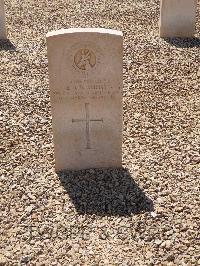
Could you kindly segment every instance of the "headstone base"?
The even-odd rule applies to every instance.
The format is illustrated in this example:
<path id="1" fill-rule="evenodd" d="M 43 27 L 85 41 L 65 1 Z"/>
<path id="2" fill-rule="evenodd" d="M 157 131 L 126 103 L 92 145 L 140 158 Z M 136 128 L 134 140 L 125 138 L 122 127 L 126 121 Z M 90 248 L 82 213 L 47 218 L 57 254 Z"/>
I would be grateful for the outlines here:
<path id="1" fill-rule="evenodd" d="M 160 37 L 180 37 L 185 38 L 194 36 L 195 29 L 196 11 L 197 1 L 195 0 L 161 0 L 160 22 Z"/>
<path id="2" fill-rule="evenodd" d="M 0 0 L 0 39 L 3 40 L 7 39 L 6 29 L 5 24 L 5 13 L 4 4 L 4 0 Z"/>

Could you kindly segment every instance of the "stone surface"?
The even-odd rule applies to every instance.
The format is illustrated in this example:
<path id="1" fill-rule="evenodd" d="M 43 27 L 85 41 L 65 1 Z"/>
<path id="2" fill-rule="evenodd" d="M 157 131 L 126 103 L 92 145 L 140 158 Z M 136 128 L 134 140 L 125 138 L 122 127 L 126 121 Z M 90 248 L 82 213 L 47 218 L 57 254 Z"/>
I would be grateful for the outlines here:
<path id="1" fill-rule="evenodd" d="M 6 23 L 10 39 L 17 47 L 17 51 L 9 51 L 6 47 L 0 48 L 1 111 L 0 115 L 1 135 L 0 153 L 1 158 L 0 197 L 1 214 L 0 225 L 0 251 L 7 266 L 24 265 L 127 265 L 166 265 L 200 265 L 199 250 L 199 180 L 200 163 L 198 159 L 200 138 L 199 131 L 199 104 L 200 100 L 199 87 L 200 72 L 199 67 L 199 42 L 197 38 L 167 41 L 157 38 L 158 33 L 156 25 L 158 18 L 160 1 L 118 1 L 114 0 L 102 1 L 68 1 L 64 0 L 54 1 L 39 0 L 22 1 L 6 1 Z M 123 103 L 123 166 L 129 171 L 101 169 L 55 174 L 54 161 L 48 69 L 44 36 L 50 29 L 65 27 L 80 27 L 80 25 L 118 29 L 122 29 L 124 34 Z M 144 211 L 148 208 L 146 196 L 153 201 L 154 210 Z M 162 243 L 169 240 L 172 244 L 168 251 Z M 196 19 L 197 32 L 200 32 L 200 19 Z M 26 255 L 31 259 L 28 263 L 21 262 Z M 200 17 L 200 1 L 198 1 L 198 17 Z M 156 214 L 155 219 L 150 212 Z"/>
<path id="2" fill-rule="evenodd" d="M 196 11 L 197 1 L 195 0 L 161 0 L 160 22 L 160 37 L 193 37 L 195 31 Z"/>
<path id="3" fill-rule="evenodd" d="M 5 13 L 4 4 L 4 0 L 0 0 L 0 39 L 5 39 L 7 38 L 6 34 L 5 19 Z"/>
<path id="4" fill-rule="evenodd" d="M 112 167 L 121 167 L 122 161 L 122 73 L 123 51 L 123 40 L 122 33 L 118 31 L 103 29 L 69 29 L 52 32 L 47 34 L 50 86 L 53 123 L 56 170 L 61 170 L 70 169 L 74 170 L 91 168 Z"/>

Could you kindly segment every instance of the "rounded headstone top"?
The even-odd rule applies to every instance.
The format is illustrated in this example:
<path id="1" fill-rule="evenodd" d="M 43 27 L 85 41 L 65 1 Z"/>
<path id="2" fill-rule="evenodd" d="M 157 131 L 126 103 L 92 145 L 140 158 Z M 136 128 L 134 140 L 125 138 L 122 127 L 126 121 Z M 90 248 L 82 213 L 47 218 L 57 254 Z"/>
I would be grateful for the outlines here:
<path id="1" fill-rule="evenodd" d="M 68 29 L 62 29 L 54 31 L 48 32 L 46 36 L 47 38 L 50 37 L 66 34 L 75 33 L 94 33 L 107 34 L 114 35 L 123 36 L 123 33 L 120 31 L 111 29 L 99 28 L 70 28 Z"/>

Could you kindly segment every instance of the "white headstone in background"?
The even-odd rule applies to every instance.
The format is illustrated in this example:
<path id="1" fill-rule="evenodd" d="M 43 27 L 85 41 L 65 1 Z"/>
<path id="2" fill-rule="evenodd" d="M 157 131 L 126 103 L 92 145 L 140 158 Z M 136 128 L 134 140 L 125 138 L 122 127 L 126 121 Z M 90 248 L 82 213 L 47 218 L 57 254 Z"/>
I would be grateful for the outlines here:
<path id="1" fill-rule="evenodd" d="M 196 14 L 197 0 L 161 0 L 160 22 L 160 37 L 192 37 L 194 36 L 195 28 Z"/>
<path id="2" fill-rule="evenodd" d="M 70 169 L 75 170 L 93 168 L 102 168 L 106 167 L 117 168 L 122 166 L 122 112 L 123 60 L 123 37 L 121 32 L 113 30 L 101 29 L 69 29 L 47 33 L 47 39 L 51 100 L 53 120 L 54 143 L 55 149 L 55 162 L 57 171 Z"/>
<path id="3" fill-rule="evenodd" d="M 0 0 L 0 39 L 5 39 L 7 38 L 6 34 L 5 19 L 5 13 L 4 4 L 4 0 Z"/>

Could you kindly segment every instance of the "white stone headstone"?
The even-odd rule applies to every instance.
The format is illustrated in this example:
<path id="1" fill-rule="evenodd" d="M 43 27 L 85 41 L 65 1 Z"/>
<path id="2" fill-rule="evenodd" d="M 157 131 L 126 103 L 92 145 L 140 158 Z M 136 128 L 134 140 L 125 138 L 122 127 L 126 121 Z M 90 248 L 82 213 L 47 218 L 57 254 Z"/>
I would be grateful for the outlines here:
<path id="1" fill-rule="evenodd" d="M 160 37 L 192 37 L 194 36 L 195 28 L 196 14 L 197 0 L 161 0 L 160 22 Z"/>
<path id="2" fill-rule="evenodd" d="M 57 171 L 64 170 L 75 170 L 93 168 L 117 168 L 122 166 L 122 91 L 123 81 L 122 77 L 123 73 L 123 37 L 122 32 L 105 29 L 82 29 L 72 29 L 55 31 L 47 34 L 47 41 L 51 98 L 55 154 L 55 163 Z"/>
<path id="3" fill-rule="evenodd" d="M 5 39 L 7 38 L 6 34 L 5 19 L 5 13 L 4 4 L 4 0 L 0 0 L 0 39 Z"/>

